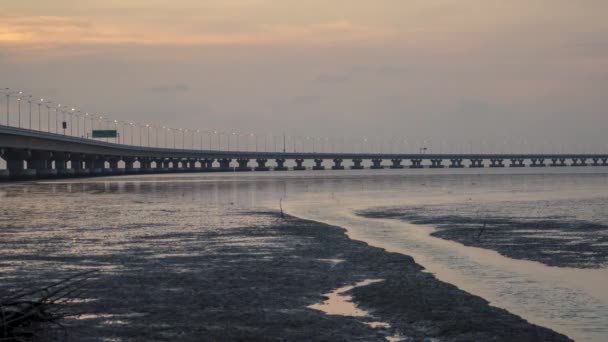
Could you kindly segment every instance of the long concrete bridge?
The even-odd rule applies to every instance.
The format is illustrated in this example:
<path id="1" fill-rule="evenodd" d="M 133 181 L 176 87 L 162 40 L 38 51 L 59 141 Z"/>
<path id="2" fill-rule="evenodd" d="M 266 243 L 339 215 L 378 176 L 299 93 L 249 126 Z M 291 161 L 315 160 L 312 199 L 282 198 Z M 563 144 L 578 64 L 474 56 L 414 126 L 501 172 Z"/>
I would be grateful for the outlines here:
<path id="1" fill-rule="evenodd" d="M 112 143 L 33 130 L 4 126 L 0 126 L 0 157 L 6 161 L 7 169 L 0 171 L 0 179 L 12 180 L 86 176 L 182 172 L 247 171 L 285 171 L 290 169 L 285 163 L 289 160 L 293 170 L 305 170 L 304 162 L 313 162 L 312 170 L 322 170 L 328 168 L 335 170 L 345 169 L 344 161 L 351 161 L 350 169 L 365 169 L 364 163 L 369 164 L 371 169 L 436 168 L 531 167 L 608 166 L 608 154 L 471 154 L 331 153 L 297 152 L 265 152 L 202 150 L 146 147 Z"/>

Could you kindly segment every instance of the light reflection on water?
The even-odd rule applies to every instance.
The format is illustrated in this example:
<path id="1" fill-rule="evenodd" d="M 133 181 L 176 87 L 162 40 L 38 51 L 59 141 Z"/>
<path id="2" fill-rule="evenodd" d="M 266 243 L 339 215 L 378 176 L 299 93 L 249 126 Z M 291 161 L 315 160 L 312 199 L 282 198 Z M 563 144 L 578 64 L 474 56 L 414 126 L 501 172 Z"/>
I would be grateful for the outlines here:
<path id="1" fill-rule="evenodd" d="M 228 229 L 243 224 L 243 217 L 229 214 L 235 210 L 267 208 L 278 209 L 280 198 L 285 198 L 284 206 L 288 211 L 309 218 L 345 226 L 352 236 L 386 248 L 414 256 L 416 260 L 439 277 L 526 318 L 582 340 L 606 340 L 608 321 L 608 292 L 601 289 L 608 278 L 607 270 L 572 270 L 547 267 L 536 263 L 507 259 L 495 253 L 462 246 L 456 243 L 428 237 L 431 227 L 414 226 L 394 220 L 363 219 L 352 214 L 352 210 L 387 205 L 396 205 L 461 203 L 465 200 L 503 210 L 506 202 L 541 200 L 567 207 L 571 217 L 607 224 L 608 211 L 583 205 L 608 194 L 608 177 L 597 168 L 580 169 L 581 174 L 570 174 L 575 168 L 548 170 L 552 175 L 526 174 L 530 170 L 484 170 L 481 176 L 479 170 L 405 170 L 265 173 L 157 175 L 87 179 L 4 185 L 0 186 L 0 237 L 4 248 L 0 249 L 0 274 L 4 280 L 12 278 L 16 267 L 24 274 L 33 268 L 49 267 L 43 263 L 36 266 L 26 262 L 28 254 L 43 254 L 67 258 L 74 255 L 110 255 L 117 250 L 134 249 L 146 253 L 146 247 L 158 253 L 149 257 L 160 258 L 173 255 L 171 244 L 184 245 L 181 254 L 201 247 L 199 241 L 184 241 L 179 233 L 185 231 Z M 154 245 L 144 246 L 137 240 L 138 234 L 162 233 L 166 238 Z M 533 209 L 539 217 L 556 215 L 549 205 Z M 273 241 L 248 241 L 230 241 L 234 244 L 272 244 Z M 213 252 L 214 243 L 204 246 Z M 32 231 L 38 236 L 32 240 Z M 223 245 L 227 241 L 214 241 Z"/>

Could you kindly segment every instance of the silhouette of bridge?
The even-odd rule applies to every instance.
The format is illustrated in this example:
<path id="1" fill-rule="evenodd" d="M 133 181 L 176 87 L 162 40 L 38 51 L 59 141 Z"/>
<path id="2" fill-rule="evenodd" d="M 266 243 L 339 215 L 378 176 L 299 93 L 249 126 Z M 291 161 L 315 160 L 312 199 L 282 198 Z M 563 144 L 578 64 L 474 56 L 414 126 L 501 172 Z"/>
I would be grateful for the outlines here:
<path id="1" fill-rule="evenodd" d="M 186 149 L 129 145 L 15 127 L 0 126 L 0 157 L 6 161 L 7 169 L 0 177 L 11 180 L 106 175 L 140 174 L 181 172 L 254 171 L 267 171 L 306 170 L 305 161 L 313 162 L 312 170 L 322 170 L 328 168 L 335 170 L 346 169 L 345 160 L 352 163 L 349 168 L 355 170 L 364 169 L 364 161 L 369 164 L 371 169 L 439 168 L 528 167 L 608 166 L 608 154 L 569 154 L 453 153 L 438 154 L 428 153 L 390 153 L 270 152 L 239 151 L 200 149 Z M 287 161 L 294 165 L 290 169 Z"/>

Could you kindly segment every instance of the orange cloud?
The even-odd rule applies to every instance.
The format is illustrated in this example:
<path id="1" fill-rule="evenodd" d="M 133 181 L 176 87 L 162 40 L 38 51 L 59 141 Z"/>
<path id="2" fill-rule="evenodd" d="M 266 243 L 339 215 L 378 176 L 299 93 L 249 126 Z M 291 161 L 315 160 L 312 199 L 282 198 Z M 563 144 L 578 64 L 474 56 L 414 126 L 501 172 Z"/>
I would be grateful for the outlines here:
<path id="1" fill-rule="evenodd" d="M 270 26 L 251 32 L 220 33 L 178 32 L 165 27 L 143 26 L 135 26 L 129 23 L 92 23 L 82 19 L 76 19 L 65 17 L 57 17 L 44 16 L 40 17 L 6 17 L 0 18 L 0 45 L 10 46 L 16 48 L 49 48 L 66 45 L 130 44 L 151 45 L 245 45 L 284 44 L 321 44 L 345 42 L 378 40 L 389 36 L 390 32 L 384 29 L 356 25 L 346 21 L 297 26 Z"/>

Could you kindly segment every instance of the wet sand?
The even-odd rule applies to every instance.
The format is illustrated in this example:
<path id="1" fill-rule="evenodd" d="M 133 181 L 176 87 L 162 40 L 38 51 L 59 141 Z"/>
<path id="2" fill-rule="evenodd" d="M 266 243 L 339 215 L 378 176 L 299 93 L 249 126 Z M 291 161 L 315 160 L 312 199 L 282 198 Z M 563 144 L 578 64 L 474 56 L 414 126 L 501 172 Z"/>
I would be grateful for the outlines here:
<path id="1" fill-rule="evenodd" d="M 567 337 L 531 324 L 508 312 L 491 306 L 484 300 L 437 280 L 408 256 L 388 252 L 348 238 L 342 228 L 289 217 L 282 219 L 275 212 L 236 212 L 232 215 L 250 217 L 251 225 L 238 225 L 225 229 L 177 231 L 149 230 L 144 234 L 130 235 L 128 249 L 117 249 L 110 255 L 89 255 L 81 253 L 70 256 L 47 257 L 37 253 L 22 253 L 2 262 L 23 265 L 11 275 L 4 273 L 1 289 L 30 283 L 33 275 L 40 284 L 46 279 L 71 273 L 70 269 L 101 269 L 100 275 L 86 284 L 86 296 L 66 309 L 76 315 L 65 322 L 71 341 L 115 340 L 246 341 L 266 340 L 385 341 L 387 336 L 400 336 L 414 340 L 429 338 L 454 341 L 486 340 L 505 341 L 566 341 Z M 384 279 L 365 286 L 356 287 L 347 293 L 361 309 L 371 313 L 372 317 L 361 315 L 353 317 L 327 314 L 307 307 L 326 300 L 322 295 L 338 288 L 355 284 L 368 279 Z M 52 263 L 55 267 L 63 266 L 59 272 L 48 266 L 38 269 L 37 274 L 27 273 L 27 261 Z M 386 322 L 390 327 L 373 327 L 365 323 Z"/>

